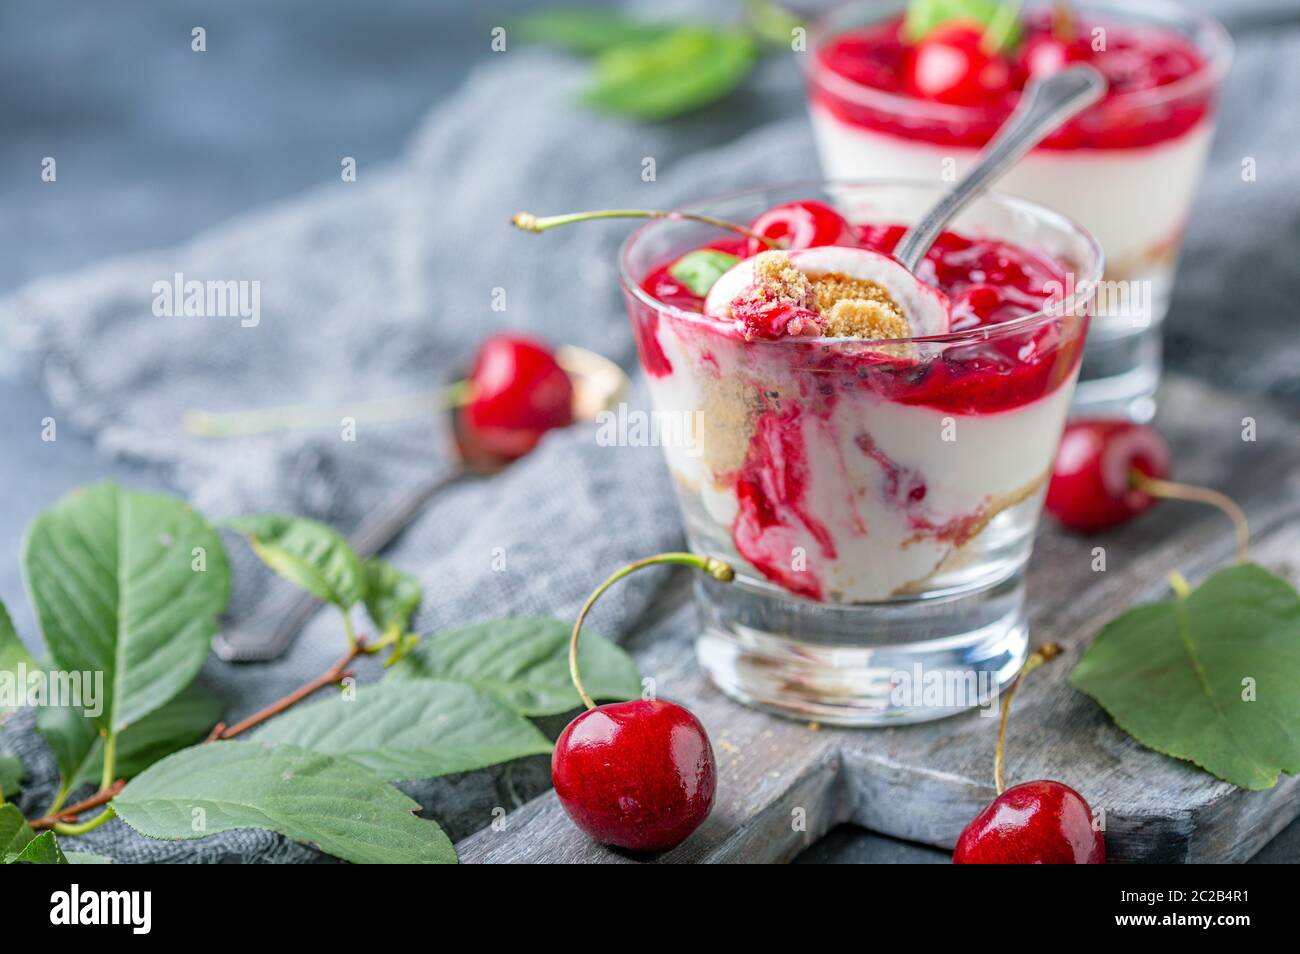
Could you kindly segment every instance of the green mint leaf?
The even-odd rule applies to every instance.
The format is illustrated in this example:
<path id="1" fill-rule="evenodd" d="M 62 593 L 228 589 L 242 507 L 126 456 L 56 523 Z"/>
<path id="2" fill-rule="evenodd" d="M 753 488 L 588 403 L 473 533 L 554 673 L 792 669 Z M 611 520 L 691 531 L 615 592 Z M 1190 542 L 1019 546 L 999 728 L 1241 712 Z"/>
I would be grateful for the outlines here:
<path id="1" fill-rule="evenodd" d="M 0 602 L 0 672 L 10 673 L 16 681 L 20 668 L 25 667 L 27 672 L 38 672 L 40 668 L 28 651 L 16 631 L 7 610 L 2 602 Z M 0 718 L 12 710 L 12 706 L 0 702 Z"/>
<path id="2" fill-rule="evenodd" d="M 415 578 L 399 570 L 390 563 L 376 557 L 366 561 L 364 565 L 366 577 L 365 605 L 368 613 L 378 630 L 387 637 L 390 633 L 400 637 L 407 632 L 412 617 L 422 598 L 422 588 Z"/>
<path id="3" fill-rule="evenodd" d="M 1243 788 L 1259 790 L 1275 786 L 1280 772 L 1300 772 L 1300 673 L 1300 596 L 1291 584 L 1257 565 L 1247 564 L 1220 570 L 1187 596 L 1135 608 L 1105 625 L 1071 675 L 1072 685 L 1096 699 L 1121 728 L 1149 748 L 1198 765 L 1214 775 Z"/>
<path id="4" fill-rule="evenodd" d="M 345 860 L 360 863 L 455 863 L 455 848 L 437 824 L 414 816 L 420 806 L 377 776 L 350 761 L 289 745 L 274 746 L 258 742 L 229 741 L 194 746 L 165 758 L 128 783 L 112 804 L 121 819 L 142 836 L 166 840 L 190 840 L 229 830 L 252 828 L 271 830 Z"/>
<path id="5" fill-rule="evenodd" d="M 904 38 L 912 43 L 918 42 L 942 26 L 955 22 L 965 22 L 987 31 L 984 38 L 987 49 L 997 52 L 1007 49 L 1018 43 L 1022 32 L 1019 16 L 1020 3 L 1013 0 L 1001 3 L 996 0 L 911 0 L 906 11 L 903 28 Z"/>
<path id="6" fill-rule="evenodd" d="M 94 864 L 98 865 L 113 864 L 112 858 L 104 855 L 89 852 L 75 851 L 68 851 L 64 853 L 68 864 Z"/>
<path id="7" fill-rule="evenodd" d="M 429 680 L 404 680 L 359 688 L 353 700 L 337 697 L 295 709 L 271 720 L 255 737 L 259 742 L 285 743 L 349 759 L 388 781 L 423 779 L 479 769 L 526 756 L 551 752 L 551 742 L 531 723 L 493 697 L 464 684 Z"/>
<path id="8" fill-rule="evenodd" d="M 515 22 L 508 32 L 511 36 L 526 41 L 550 44 L 581 55 L 594 55 L 616 46 L 624 46 L 656 40 L 671 32 L 675 28 L 668 24 L 639 21 L 617 13 L 585 9 L 561 9 L 526 17 Z"/>
<path id="9" fill-rule="evenodd" d="M 24 768 L 20 759 L 10 756 L 0 756 L 0 801 L 11 798 L 19 791 L 21 783 L 25 776 Z"/>
<path id="10" fill-rule="evenodd" d="M 740 260 L 738 256 L 712 249 L 700 249 L 688 253 L 677 260 L 668 269 L 670 275 L 700 297 L 705 297 L 719 278 Z"/>
<path id="11" fill-rule="evenodd" d="M 47 830 L 36 836 L 18 853 L 12 857 L 8 863 L 56 864 L 69 864 L 68 860 L 58 845 L 54 832 Z"/>
<path id="12" fill-rule="evenodd" d="M 228 521 L 223 525 L 246 537 L 257 556 L 281 577 L 321 599 L 346 610 L 364 597 L 366 578 L 361 561 L 346 540 L 331 528 L 314 520 L 285 515 L 267 514 L 239 518 Z"/>
<path id="13" fill-rule="evenodd" d="M 103 709 L 97 723 L 107 731 L 118 732 L 165 704 L 191 682 L 208 655 L 218 615 L 225 609 L 230 593 L 230 570 L 219 535 L 203 517 L 178 498 L 129 491 L 107 482 L 71 492 L 31 522 L 23 547 L 24 574 L 47 647 L 59 670 L 103 672 Z"/>
<path id="14" fill-rule="evenodd" d="M 212 691 L 198 684 L 191 684 L 172 700 L 118 734 L 114 774 L 119 778 L 130 779 L 164 757 L 201 740 L 221 717 L 223 705 Z M 37 713 L 37 727 L 55 754 L 62 778 L 70 791 L 86 783 L 98 783 L 101 777 L 103 760 L 103 741 L 92 720 L 86 717 L 81 709 L 62 707 L 44 707 Z"/>
<path id="15" fill-rule="evenodd" d="M 756 55 L 756 46 L 752 37 L 746 33 L 695 27 L 684 27 L 651 42 L 611 48 L 597 58 L 595 81 L 586 94 L 586 101 L 599 109 L 643 121 L 667 119 L 714 102 L 734 89 L 750 70 Z"/>
<path id="16" fill-rule="evenodd" d="M 465 683 L 497 698 L 523 716 L 562 714 L 582 705 L 571 682 L 568 667 L 568 643 L 572 624 L 548 618 L 518 617 L 468 625 L 427 636 L 387 674 L 386 680 L 435 679 Z M 594 698 L 620 701 L 638 697 L 641 690 L 638 667 L 626 652 L 585 627 L 579 645 L 579 665 L 587 690 Z"/>
<path id="17" fill-rule="evenodd" d="M 36 836 L 17 807 L 11 804 L 0 805 L 0 857 L 19 854 Z"/>

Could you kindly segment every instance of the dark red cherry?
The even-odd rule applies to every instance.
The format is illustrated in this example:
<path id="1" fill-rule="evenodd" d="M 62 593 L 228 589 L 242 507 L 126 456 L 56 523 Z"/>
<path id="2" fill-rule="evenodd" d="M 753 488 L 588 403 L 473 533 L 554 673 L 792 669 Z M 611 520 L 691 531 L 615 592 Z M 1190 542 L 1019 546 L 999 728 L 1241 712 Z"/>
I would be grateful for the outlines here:
<path id="1" fill-rule="evenodd" d="M 1006 96 L 1011 84 L 1011 70 L 1007 61 L 998 55 L 985 52 L 981 45 L 982 31 L 968 24 L 954 23 L 937 29 L 918 42 L 909 51 L 904 63 L 904 86 L 913 96 L 950 105 L 975 106 L 997 103 Z"/>
<path id="2" fill-rule="evenodd" d="M 1045 503 L 1046 510 L 1060 523 L 1070 529 L 1082 532 L 1098 531 L 1117 525 L 1149 508 L 1157 499 L 1132 487 L 1132 472 L 1162 479 L 1168 475 L 1170 456 L 1169 449 L 1161 437 L 1149 427 L 1124 420 L 1079 420 L 1067 424 L 1058 450 Z"/>
<path id="3" fill-rule="evenodd" d="M 640 700 L 600 706 L 582 713 L 569 724 L 557 740 L 552 761 L 553 784 L 562 806 L 576 825 L 597 842 L 637 852 L 662 852 L 678 845 L 704 821 L 712 807 L 716 785 L 716 763 L 707 733 L 697 718 L 682 706 L 662 700 Z"/>
<path id="4" fill-rule="evenodd" d="M 531 338 L 512 335 L 496 335 L 487 339 L 477 353 L 469 378 L 470 400 L 460 409 L 463 444 L 470 444 L 475 455 L 509 461 L 529 453 L 547 430 L 570 425 L 573 421 L 573 384 L 546 345 Z"/>
<path id="5" fill-rule="evenodd" d="M 842 244 L 855 244 L 856 236 L 846 220 L 830 206 L 814 200 L 803 200 L 778 205 L 761 214 L 749 226 L 750 230 L 766 238 L 779 242 L 783 248 L 796 249 Z M 767 249 L 767 245 L 750 238 L 747 253 L 752 256 Z"/>
<path id="6" fill-rule="evenodd" d="M 1105 862 L 1104 836 L 1094 826 L 1091 809 L 1079 793 L 1058 781 L 1041 780 L 1017 785 L 1006 790 L 968 824 L 958 839 L 953 856 L 954 864 L 1100 864 Z"/>

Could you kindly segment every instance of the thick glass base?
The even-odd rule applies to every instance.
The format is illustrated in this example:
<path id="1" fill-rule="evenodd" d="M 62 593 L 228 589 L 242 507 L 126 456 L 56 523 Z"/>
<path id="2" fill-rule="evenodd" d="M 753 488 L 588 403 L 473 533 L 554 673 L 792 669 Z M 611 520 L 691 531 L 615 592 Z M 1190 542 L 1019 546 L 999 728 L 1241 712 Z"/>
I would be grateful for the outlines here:
<path id="1" fill-rule="evenodd" d="M 703 578 L 696 582 L 696 598 L 704 616 L 704 630 L 696 645 L 700 664 L 717 686 L 737 700 L 793 718 L 847 726 L 901 724 L 935 720 L 978 706 L 995 716 L 1000 689 L 1016 675 L 1026 658 L 1028 641 L 1023 602 L 1023 575 L 1018 571 L 1008 579 L 977 591 L 867 605 L 826 605 L 794 597 L 765 584 L 739 578 L 731 585 Z"/>
<path id="2" fill-rule="evenodd" d="M 1125 417 L 1140 423 L 1151 421 L 1156 409 L 1155 399 L 1162 368 L 1162 325 L 1168 304 L 1165 281 L 1151 280 L 1144 287 L 1153 289 L 1150 303 L 1137 310 L 1115 309 L 1113 314 L 1100 313 L 1092 319 L 1071 411 L 1072 417 Z"/>

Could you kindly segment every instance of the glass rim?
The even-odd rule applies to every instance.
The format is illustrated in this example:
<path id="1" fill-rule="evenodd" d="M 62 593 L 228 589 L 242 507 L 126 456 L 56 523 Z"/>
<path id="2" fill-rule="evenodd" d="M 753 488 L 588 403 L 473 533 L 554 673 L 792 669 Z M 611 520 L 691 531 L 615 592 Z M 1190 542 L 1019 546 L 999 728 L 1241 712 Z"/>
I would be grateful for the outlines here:
<path id="1" fill-rule="evenodd" d="M 822 14 L 809 28 L 810 52 L 801 59 L 800 67 L 806 77 L 824 86 L 835 96 L 864 106 L 884 109 L 896 113 L 921 111 L 927 118 L 959 122 L 1004 115 L 1005 110 L 978 106 L 964 106 L 932 102 L 908 95 L 875 88 L 857 83 L 823 65 L 818 54 L 825 42 L 850 26 L 841 22 L 862 11 L 875 11 L 877 16 L 853 21 L 859 25 L 883 22 L 886 17 L 879 13 L 880 3 L 859 0 Z M 1142 10 L 1165 25 L 1190 24 L 1197 35 L 1209 36 L 1209 50 L 1198 48 L 1207 57 L 1204 66 L 1195 72 L 1163 86 L 1117 94 L 1112 98 L 1093 107 L 1105 113 L 1116 113 L 1158 106 L 1196 93 L 1219 84 L 1231 65 L 1234 47 L 1231 35 L 1219 21 L 1209 15 L 1166 0 L 1150 0 L 1150 6 Z M 1117 8 L 1113 11 L 1121 19 L 1125 19 L 1125 12 Z M 1085 2 L 1081 5 L 1086 12 L 1090 4 Z"/>
<path id="2" fill-rule="evenodd" d="M 1079 223 L 1047 207 L 1026 199 L 994 191 L 987 191 L 974 201 L 991 201 L 1005 208 L 1027 213 L 1083 240 L 1089 251 L 1092 265 L 1085 277 L 1075 282 L 1072 294 L 1052 305 L 1004 322 L 935 335 L 877 338 L 819 336 L 788 336 L 776 339 L 757 339 L 747 342 L 747 346 L 834 345 L 885 345 L 957 343 L 984 341 L 1019 332 L 1081 313 L 1104 275 L 1105 253 L 1097 239 Z M 941 195 L 946 189 L 926 181 L 891 178 L 844 180 L 813 179 L 790 181 L 740 189 L 707 197 L 671 211 L 708 214 L 716 203 L 779 190 L 817 189 L 825 192 L 837 188 L 882 189 L 921 191 Z M 664 302 L 647 292 L 632 275 L 628 259 L 635 244 L 649 232 L 688 220 L 667 218 L 648 221 L 635 229 L 621 243 L 618 254 L 618 272 L 623 291 L 663 316 L 700 324 L 715 331 L 727 327 L 717 319 Z"/>

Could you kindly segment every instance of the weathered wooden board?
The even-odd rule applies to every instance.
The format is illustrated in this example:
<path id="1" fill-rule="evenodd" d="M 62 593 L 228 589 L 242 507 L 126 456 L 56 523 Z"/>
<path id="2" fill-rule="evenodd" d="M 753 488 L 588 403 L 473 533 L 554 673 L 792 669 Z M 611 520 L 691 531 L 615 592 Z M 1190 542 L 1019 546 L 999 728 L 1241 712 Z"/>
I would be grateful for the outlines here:
<path id="1" fill-rule="evenodd" d="M 1177 568 L 1194 582 L 1233 558 L 1233 538 L 1226 519 L 1215 511 L 1192 504 L 1166 503 L 1121 530 L 1098 538 L 1077 538 L 1044 528 L 1029 569 L 1029 610 L 1033 642 L 1053 640 L 1068 648 L 1065 656 L 1036 673 L 1018 696 L 1008 744 L 1008 782 L 1049 776 L 1073 785 L 1106 814 L 1108 856 L 1126 862 L 1231 862 L 1247 860 L 1300 813 L 1300 778 L 1286 777 L 1270 792 L 1241 791 L 1186 764 L 1146 750 L 1115 727 L 1100 708 L 1066 683 L 1080 650 L 1105 620 L 1136 603 L 1164 596 L 1168 571 Z M 711 686 L 695 664 L 692 648 L 695 620 L 683 579 L 631 647 L 662 694 L 691 706 L 709 729 L 720 762 L 719 796 L 711 817 L 687 843 L 656 860 L 667 862 L 787 861 L 837 823 L 851 821 L 875 831 L 934 846 L 950 847 L 966 822 L 991 798 L 995 720 L 971 713 L 920 726 L 861 730 L 815 729 L 735 704 Z M 1163 389 L 1159 427 L 1173 444 L 1178 478 L 1224 489 L 1243 504 L 1253 524 L 1253 558 L 1300 583 L 1300 424 L 1292 409 L 1257 398 L 1236 397 L 1189 380 L 1172 378 Z M 640 860 L 595 845 L 574 828 L 549 792 L 508 816 L 502 830 L 483 830 L 457 845 L 465 862 L 634 862 Z M 1095 546 L 1106 547 L 1106 571 L 1092 570 Z M 1244 418 L 1254 420 L 1256 441 L 1243 440 Z"/>

